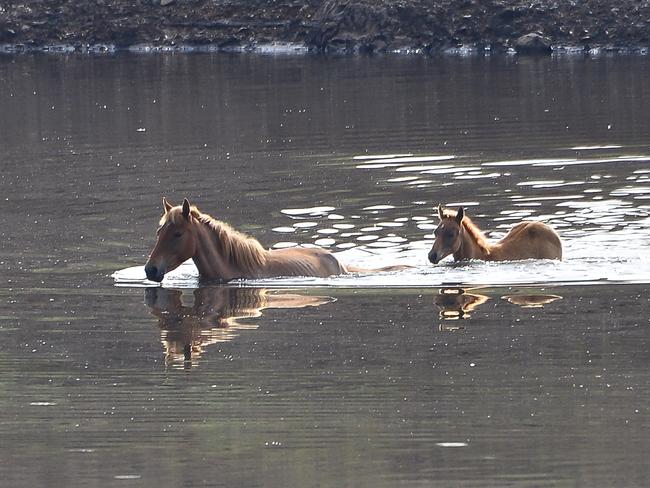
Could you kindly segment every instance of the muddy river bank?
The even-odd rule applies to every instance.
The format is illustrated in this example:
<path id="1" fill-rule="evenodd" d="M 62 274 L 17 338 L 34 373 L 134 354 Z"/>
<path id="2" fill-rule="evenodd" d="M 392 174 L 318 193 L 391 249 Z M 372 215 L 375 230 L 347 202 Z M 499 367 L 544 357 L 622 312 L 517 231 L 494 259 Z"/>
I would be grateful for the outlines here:
<path id="1" fill-rule="evenodd" d="M 0 5 L 0 45 L 3 51 L 18 52 L 34 50 L 111 52 L 117 49 L 130 49 L 140 51 L 163 50 L 252 50 L 278 52 L 380 53 L 393 52 L 431 54 L 456 51 L 537 53 L 564 52 L 578 53 L 621 52 L 646 52 L 650 44 L 650 3 L 627 0 L 612 4 L 595 0 L 576 2 L 521 2 L 516 0 L 468 1 L 425 1 L 311 0 L 305 3 L 291 0 L 267 1 L 229 0 L 212 1 L 142 0 L 136 2 L 124 0 L 81 2 L 70 0 L 43 2 L 32 0 L 11 0 Z"/>

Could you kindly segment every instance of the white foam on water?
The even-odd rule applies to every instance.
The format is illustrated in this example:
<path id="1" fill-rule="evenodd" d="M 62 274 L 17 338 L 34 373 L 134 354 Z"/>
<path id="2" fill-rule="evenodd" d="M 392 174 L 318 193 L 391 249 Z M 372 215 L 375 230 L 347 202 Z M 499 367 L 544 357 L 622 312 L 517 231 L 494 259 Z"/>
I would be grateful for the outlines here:
<path id="1" fill-rule="evenodd" d="M 394 165 L 398 163 L 402 164 L 407 163 L 431 162 L 444 161 L 455 159 L 457 157 L 454 155 L 439 155 L 437 156 L 412 156 L 398 157 L 384 158 L 369 160 L 367 164 L 385 165 L 387 164 Z M 360 165 L 356 167 L 362 167 Z"/>
<path id="2" fill-rule="evenodd" d="M 415 165 L 411 166 L 402 166 L 397 168 L 395 172 L 428 172 L 431 174 L 430 172 L 440 170 L 445 170 L 449 172 L 455 172 L 449 170 L 455 168 L 451 165 Z"/>
<path id="3" fill-rule="evenodd" d="M 395 207 L 392 205 L 376 205 L 372 206 L 365 207 L 361 210 L 367 211 L 386 210 L 394 209 Z"/>
<path id="4" fill-rule="evenodd" d="M 283 242 L 279 242 L 274 244 L 273 247 L 274 249 L 278 249 L 296 247 L 298 246 L 298 243 L 294 242 L 287 241 Z"/>
<path id="5" fill-rule="evenodd" d="M 321 216 L 326 215 L 330 212 L 334 211 L 336 207 L 324 206 L 319 206 L 315 207 L 305 208 L 283 209 L 282 208 L 281 213 L 291 216 Z"/>
<path id="6" fill-rule="evenodd" d="M 577 161 L 577 159 L 570 159 L 562 158 L 564 159 L 550 158 L 543 158 L 541 159 L 510 160 L 489 162 L 482 163 L 482 166 L 494 166 L 498 167 L 503 166 L 529 166 L 545 164 L 566 164 Z"/>
<path id="7" fill-rule="evenodd" d="M 598 150 L 615 149 L 619 149 L 623 147 L 624 146 L 618 145 L 593 145 L 589 146 L 576 146 L 569 148 L 572 150 Z"/>
<path id="8" fill-rule="evenodd" d="M 559 163 L 551 160 L 547 161 L 540 161 L 533 164 L 533 166 L 539 167 L 556 166 L 560 165 L 565 166 L 586 165 L 612 163 L 635 162 L 643 162 L 650 161 L 650 156 L 640 155 L 632 155 L 630 156 L 620 156 L 612 158 L 588 159 L 581 159 L 569 160 Z"/>
<path id="9" fill-rule="evenodd" d="M 371 160 L 386 159 L 401 158 L 410 157 L 414 155 L 411 153 L 402 153 L 400 154 L 394 154 L 372 155 L 363 155 L 355 156 L 351 159 L 360 161 Z"/>
<path id="10" fill-rule="evenodd" d="M 318 239 L 313 242 L 317 245 L 324 247 L 328 247 L 333 245 L 337 242 L 336 241 L 335 239 L 327 238 L 321 238 L 323 239 Z"/>

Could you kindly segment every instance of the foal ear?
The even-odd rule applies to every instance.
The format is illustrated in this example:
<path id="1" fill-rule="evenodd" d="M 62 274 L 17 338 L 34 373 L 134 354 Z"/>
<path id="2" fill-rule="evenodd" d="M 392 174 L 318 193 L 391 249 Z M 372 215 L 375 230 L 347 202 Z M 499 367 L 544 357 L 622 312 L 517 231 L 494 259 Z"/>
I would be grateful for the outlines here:
<path id="1" fill-rule="evenodd" d="M 173 205 L 167 201 L 168 200 L 164 197 L 163 196 L 162 202 L 165 213 L 169 212 L 170 209 L 173 208 Z"/>
<path id="2" fill-rule="evenodd" d="M 439 202 L 438 209 L 438 215 L 440 220 L 442 220 L 444 216 L 443 208 L 441 204 Z"/>
<path id="3" fill-rule="evenodd" d="M 459 225 L 461 224 L 464 217 L 464 209 L 462 206 L 458 209 L 456 217 L 456 221 Z"/>
<path id="4" fill-rule="evenodd" d="M 187 219 L 189 219 L 190 213 L 190 204 L 186 197 L 184 198 L 182 206 L 182 215 Z"/>

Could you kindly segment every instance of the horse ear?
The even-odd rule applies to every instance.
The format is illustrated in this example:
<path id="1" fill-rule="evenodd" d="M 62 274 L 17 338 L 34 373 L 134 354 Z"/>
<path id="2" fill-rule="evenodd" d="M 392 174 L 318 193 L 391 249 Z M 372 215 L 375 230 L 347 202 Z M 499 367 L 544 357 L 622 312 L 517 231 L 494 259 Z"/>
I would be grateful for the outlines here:
<path id="1" fill-rule="evenodd" d="M 190 204 L 186 197 L 184 198 L 182 206 L 182 214 L 187 220 L 188 218 L 189 220 L 191 208 L 190 210 Z"/>
<path id="2" fill-rule="evenodd" d="M 173 208 L 173 205 L 167 201 L 165 197 L 163 197 L 162 202 L 165 213 L 169 212 L 170 209 Z"/>
<path id="3" fill-rule="evenodd" d="M 443 208 L 441 204 L 439 204 L 438 207 L 438 215 L 440 220 L 442 220 L 444 216 Z"/>
<path id="4" fill-rule="evenodd" d="M 456 217 L 456 221 L 459 225 L 461 224 L 464 217 L 464 209 L 462 206 L 458 209 Z"/>

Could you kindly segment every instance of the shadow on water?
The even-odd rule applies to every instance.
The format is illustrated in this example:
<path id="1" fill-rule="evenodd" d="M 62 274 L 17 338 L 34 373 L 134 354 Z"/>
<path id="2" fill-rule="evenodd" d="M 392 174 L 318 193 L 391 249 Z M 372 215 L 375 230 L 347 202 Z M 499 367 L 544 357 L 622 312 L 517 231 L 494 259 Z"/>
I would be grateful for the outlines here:
<path id="1" fill-rule="evenodd" d="M 145 302 L 151 312 L 158 320 L 158 326 L 161 330 L 161 341 L 165 350 L 165 364 L 181 364 L 185 367 L 196 366 L 206 348 L 213 344 L 234 340 L 242 330 L 254 330 L 258 327 L 256 323 L 242 319 L 259 318 L 266 309 L 289 309 L 320 306 L 335 300 L 331 297 L 321 296 L 314 296 L 256 288 L 204 287 L 195 289 L 191 295 L 180 290 L 161 288 L 145 288 Z"/>

